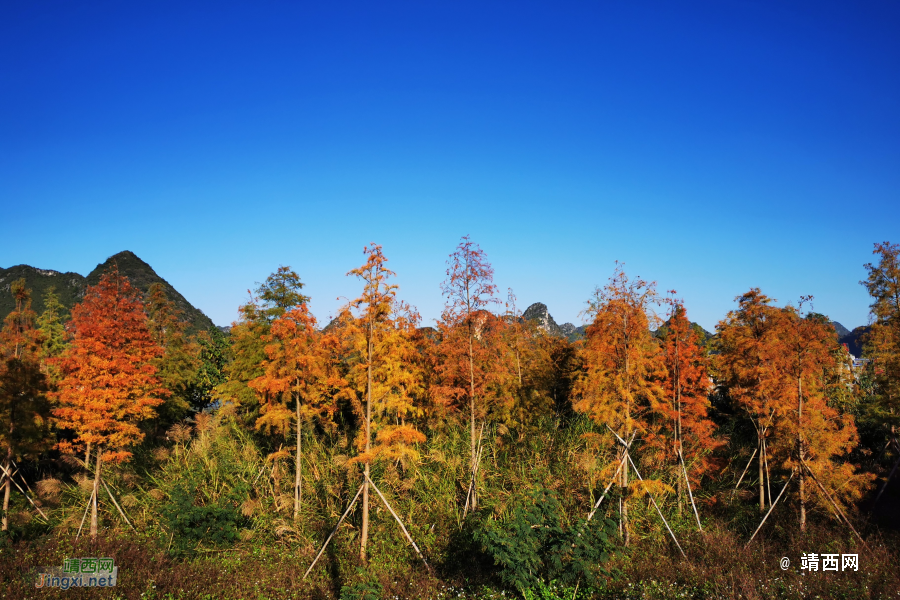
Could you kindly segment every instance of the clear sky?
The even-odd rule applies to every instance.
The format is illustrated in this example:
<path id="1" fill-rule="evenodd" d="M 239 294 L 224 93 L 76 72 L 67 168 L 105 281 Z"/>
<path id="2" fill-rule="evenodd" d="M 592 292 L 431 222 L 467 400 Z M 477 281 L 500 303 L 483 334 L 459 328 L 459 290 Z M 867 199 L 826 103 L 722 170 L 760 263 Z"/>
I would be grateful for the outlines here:
<path id="1" fill-rule="evenodd" d="M 135 252 L 218 324 L 231 323 L 248 290 L 282 264 L 300 273 L 320 321 L 361 287 L 344 273 L 364 262 L 363 245 L 381 243 L 406 300 L 418 307 L 427 323 L 440 314 L 446 257 L 466 233 L 482 246 L 495 269 L 497 286 L 514 288 L 522 308 L 542 300 L 558 322 L 577 322 L 586 300 L 622 260 L 627 272 L 679 291 L 691 318 L 710 330 L 734 305 L 734 298 L 754 285 L 784 303 L 812 293 L 815 308 L 851 328 L 867 322 L 868 297 L 860 284 L 875 241 L 900 242 L 900 6 L 889 0 L 857 2 L 526 2 L 113 2 L 3 2 L 0 14 L 0 267 L 24 264 L 86 274 L 109 256 L 126 248 Z"/>

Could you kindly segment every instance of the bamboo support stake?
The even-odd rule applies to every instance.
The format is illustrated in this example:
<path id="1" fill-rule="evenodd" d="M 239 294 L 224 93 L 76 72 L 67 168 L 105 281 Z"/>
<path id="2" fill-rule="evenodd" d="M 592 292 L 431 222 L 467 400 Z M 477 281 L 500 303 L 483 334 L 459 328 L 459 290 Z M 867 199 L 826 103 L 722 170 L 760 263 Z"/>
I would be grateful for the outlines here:
<path id="1" fill-rule="evenodd" d="M 742 481 L 758 450 L 758 448 L 755 448 L 751 456 L 736 485 L 732 493 L 732 497 Z"/>
<path id="2" fill-rule="evenodd" d="M 476 456 L 475 468 L 473 470 L 470 480 L 470 484 L 467 490 L 466 501 L 464 506 L 463 519 L 466 517 L 473 494 L 474 486 L 476 479 L 479 465 L 482 454 L 483 448 L 479 446 Z"/>
<path id="3" fill-rule="evenodd" d="M 619 464 L 615 473 L 609 484 L 605 488 L 603 493 L 587 516 L 585 525 L 579 533 L 577 537 L 581 537 L 582 534 L 588 523 L 592 518 L 598 509 L 601 503 L 610 489 L 617 479 L 620 471 L 625 461 L 624 455 Z M 573 541 L 572 548 L 575 545 Z"/>
<path id="4" fill-rule="evenodd" d="M 115 498 L 106 482 L 101 477 L 101 482 L 106 490 L 110 498 L 117 509 L 123 518 L 133 531 L 137 531 L 133 524 L 129 520 Z"/>
<path id="5" fill-rule="evenodd" d="M 682 454 L 679 450 L 679 460 L 680 460 L 688 490 L 689 496 L 698 525 L 699 530 L 702 532 L 702 527 L 697 509 L 693 498 L 692 491 Z"/>
<path id="6" fill-rule="evenodd" d="M 311 571 L 325 550 L 341 524 L 350 512 L 361 494 L 365 484 L 362 484 L 359 488 L 356 494 L 339 520 L 327 538 L 319 552 L 310 566 L 304 574 L 303 579 L 305 579 Z"/>
<path id="7" fill-rule="evenodd" d="M 849 520 L 821 483 L 806 462 L 801 459 L 801 464 L 811 476 L 821 490 L 844 521 L 866 548 L 869 548 L 861 536 L 852 525 Z"/>
<path id="8" fill-rule="evenodd" d="M 87 514 L 93 502 L 94 498 L 94 493 L 93 488 L 85 511 L 75 539 L 77 541 L 78 537 L 79 537 L 86 519 Z"/>
<path id="9" fill-rule="evenodd" d="M 601 496 L 595 504 L 592 509 L 589 513 L 586 520 L 590 521 L 598 509 L 600 505 L 604 499 L 609 490 L 615 482 L 623 465 L 625 463 L 625 459 L 624 455 L 621 459 L 613 477 L 609 483 L 604 490 L 603 494 Z"/>
<path id="10" fill-rule="evenodd" d="M 11 460 L 11 462 L 12 466 L 19 470 L 19 476 L 21 480 L 24 484 L 29 493 L 33 494 L 31 495 L 36 495 L 33 491 L 28 484 L 26 479 L 25 478 L 21 473 L 21 471 L 19 467 L 15 462 L 16 461 Z"/>
<path id="11" fill-rule="evenodd" d="M 758 532 L 762 527 L 765 522 L 774 509 L 783 494 L 787 488 L 796 471 L 792 470 L 791 474 L 778 496 L 775 501 L 771 506 L 769 510 L 764 517 L 762 521 L 754 532 L 750 539 L 745 546 L 746 548 L 752 542 Z"/>
<path id="12" fill-rule="evenodd" d="M 648 491 L 647 493 L 658 514 L 665 525 L 672 538 L 682 555 L 682 556 L 686 558 L 686 556 L 678 541 L 661 511 L 652 494 Z M 630 443 L 629 445 L 607 425 L 608 428 L 625 448 L 625 456 L 632 467 L 636 475 L 640 481 L 644 481 L 630 455 L 628 451 Z"/>
<path id="13" fill-rule="evenodd" d="M 373 481 L 366 475 L 366 478 L 383 502 L 397 522 L 406 537 L 432 575 L 434 574 L 433 570 L 426 560 L 422 553 L 411 537 L 398 515 L 395 512 Z"/>
<path id="14" fill-rule="evenodd" d="M 687 558 L 677 539 L 671 529 L 668 523 L 664 517 L 652 494 L 648 491 L 647 493 L 651 500 L 656 510 L 666 527 L 676 545 L 684 558 Z M 626 451 L 626 456 L 634 471 L 639 480 L 644 481 L 637 469 L 627 450 Z"/>
<path id="15" fill-rule="evenodd" d="M 770 504 L 772 503 L 771 484 L 771 480 L 770 473 L 767 460 L 767 446 L 764 437 L 763 439 L 762 449 L 763 451 L 763 459 L 765 470 L 766 480 L 766 484 L 768 499 Z"/>
<path id="16" fill-rule="evenodd" d="M 605 489 L 603 493 L 593 507 L 586 520 L 590 521 L 599 507 L 609 490 L 615 482 L 623 465 L 625 464 L 625 457 L 623 456 L 612 479 Z M 628 445 L 629 448 L 636 435 L 634 431 Z"/>
<path id="17" fill-rule="evenodd" d="M 14 473 L 11 476 L 8 470 L 0 463 L 0 470 L 2 470 L 4 477 L 8 478 L 11 483 L 19 490 L 41 515 L 45 520 L 49 520 L 45 513 L 41 510 L 23 489 L 18 484 L 13 477 Z"/>
<path id="18" fill-rule="evenodd" d="M 480 429 L 478 444 L 469 487 L 467 491 L 466 501 L 463 514 L 463 519 L 465 519 L 473 493 L 475 481 L 477 476 L 483 449 L 483 431 L 485 426 L 486 420 L 484 420 Z"/>

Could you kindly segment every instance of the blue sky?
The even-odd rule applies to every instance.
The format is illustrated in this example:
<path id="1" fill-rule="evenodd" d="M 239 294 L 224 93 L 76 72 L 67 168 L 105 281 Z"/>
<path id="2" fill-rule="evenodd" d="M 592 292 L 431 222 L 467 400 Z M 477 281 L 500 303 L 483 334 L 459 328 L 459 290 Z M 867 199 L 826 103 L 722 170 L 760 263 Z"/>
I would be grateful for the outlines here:
<path id="1" fill-rule="evenodd" d="M 710 330 L 734 305 L 734 298 L 754 285 L 784 303 L 812 293 L 815 307 L 850 328 L 867 322 L 868 298 L 859 282 L 875 241 L 900 241 L 900 7 L 894 2 L 629 2 L 190 3 L 60 2 L 3 4 L 0 18 L 0 267 L 24 264 L 85 274 L 118 250 L 131 249 L 220 325 L 232 321 L 248 290 L 282 264 L 299 272 L 321 321 L 361 287 L 344 273 L 364 262 L 363 247 L 373 241 L 383 245 L 405 299 L 418 307 L 427 323 L 439 315 L 446 257 L 466 233 L 485 249 L 501 289 L 514 288 L 521 307 L 542 300 L 558 322 L 577 322 L 586 300 L 612 273 L 617 259 L 629 272 L 679 292 L 691 318 Z"/>

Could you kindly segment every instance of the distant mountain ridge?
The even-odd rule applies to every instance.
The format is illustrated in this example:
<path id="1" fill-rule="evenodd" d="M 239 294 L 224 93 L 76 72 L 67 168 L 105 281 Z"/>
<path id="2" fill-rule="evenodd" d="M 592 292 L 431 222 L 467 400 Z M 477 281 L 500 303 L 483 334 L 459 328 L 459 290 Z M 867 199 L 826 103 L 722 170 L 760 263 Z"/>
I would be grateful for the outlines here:
<path id="1" fill-rule="evenodd" d="M 834 322 L 835 328 L 838 334 L 840 344 L 846 344 L 850 353 L 857 358 L 861 358 L 863 353 L 863 339 L 870 330 L 870 326 L 861 326 L 849 331 L 838 323 Z"/>
<path id="2" fill-rule="evenodd" d="M 536 302 L 529 306 L 524 312 L 522 316 L 525 320 L 532 320 L 537 321 L 539 329 L 548 334 L 566 338 L 572 341 L 584 338 L 586 325 L 576 326 L 570 323 L 559 325 L 549 312 L 548 308 L 544 303 Z M 847 344 L 850 353 L 857 357 L 862 357 L 862 346 L 861 337 L 870 330 L 868 326 L 858 327 L 851 331 L 838 322 L 832 321 L 832 325 L 835 329 L 840 343 Z M 706 344 L 717 335 L 707 331 L 698 324 L 691 322 L 692 327 L 700 334 L 702 344 Z"/>
<path id="3" fill-rule="evenodd" d="M 538 322 L 538 328 L 548 334 L 566 338 L 572 341 L 583 338 L 585 326 L 576 326 L 571 323 L 565 323 L 559 326 L 550 314 L 546 305 L 540 302 L 538 302 L 529 306 L 524 312 L 522 316 L 525 320 L 534 320 Z"/>
<path id="4" fill-rule="evenodd" d="M 184 314 L 184 318 L 189 324 L 188 331 L 192 333 L 214 327 L 213 322 L 203 312 L 192 305 L 172 286 L 155 272 L 151 266 L 129 251 L 122 251 L 110 257 L 90 272 L 87 277 L 71 272 L 63 273 L 53 270 L 36 268 L 28 265 L 19 265 L 4 269 L 0 267 L 0 321 L 14 309 L 14 302 L 10 292 L 11 282 L 24 277 L 26 285 L 32 292 L 32 308 L 39 315 L 44 309 L 43 297 L 49 287 L 53 286 L 63 305 L 70 311 L 74 305 L 81 301 L 88 286 L 96 285 L 103 273 L 115 264 L 122 275 L 126 276 L 135 287 L 141 291 L 145 298 L 152 283 L 161 283 L 164 287 L 168 297 Z"/>

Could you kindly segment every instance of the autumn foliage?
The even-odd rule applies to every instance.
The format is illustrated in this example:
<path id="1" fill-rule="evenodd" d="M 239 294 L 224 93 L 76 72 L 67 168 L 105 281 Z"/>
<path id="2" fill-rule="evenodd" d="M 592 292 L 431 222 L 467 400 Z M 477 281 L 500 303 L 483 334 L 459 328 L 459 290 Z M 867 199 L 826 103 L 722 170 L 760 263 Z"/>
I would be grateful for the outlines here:
<path id="1" fill-rule="evenodd" d="M 143 439 L 144 435 L 139 426 L 140 422 L 153 416 L 167 394 L 156 374 L 158 369 L 151 363 L 163 354 L 163 349 L 153 340 L 139 293 L 115 269 L 103 275 L 99 283 L 86 291 L 84 300 L 73 309 L 71 323 L 72 343 L 58 362 L 64 376 L 54 397 L 60 406 L 54 410 L 60 428 L 73 431 L 74 437 L 60 441 L 59 448 L 67 453 L 89 444 L 101 449 L 103 461 L 122 462 L 131 456 L 130 447 Z"/>
<path id="2" fill-rule="evenodd" d="M 873 320 L 862 362 L 848 355 L 828 318 L 813 311 L 811 296 L 783 306 L 756 287 L 745 291 L 711 336 L 690 320 L 689 308 L 674 293 L 662 299 L 654 282 L 627 275 L 621 263 L 587 303 L 585 328 L 553 329 L 552 320 L 521 311 L 510 288 L 503 307 L 486 253 L 466 235 L 447 259 L 441 316 L 429 326 L 402 297 L 382 246 L 366 245 L 363 264 L 347 273 L 360 287 L 332 318 L 317 320 L 298 273 L 282 265 L 252 292 L 232 327 L 193 335 L 160 284 L 142 293 L 114 268 L 87 290 L 64 329 L 65 308 L 48 293 L 40 320 L 30 309 L 30 296 L 21 281 L 10 285 L 16 304 L 0 331 L 0 459 L 5 473 L 19 461 L 37 461 L 53 442 L 66 455 L 67 476 L 87 486 L 82 472 L 93 471 L 91 534 L 98 535 L 98 496 L 152 473 L 148 491 L 131 489 L 117 512 L 140 512 L 146 528 L 158 527 L 179 552 L 220 552 L 226 542 L 296 545 L 304 563 L 317 551 L 323 562 L 340 563 L 343 550 L 324 555 L 323 541 L 353 546 L 353 563 L 361 577 L 386 555 L 401 560 L 382 525 L 395 518 L 407 542 L 429 544 L 416 561 L 446 550 L 445 570 L 479 555 L 478 540 L 495 540 L 492 555 L 506 561 L 512 543 L 522 564 L 540 564 L 525 546 L 538 534 L 552 540 L 546 560 L 579 564 L 574 595 L 599 565 L 578 541 L 588 531 L 612 545 L 648 547 L 664 535 L 682 561 L 726 532 L 743 545 L 768 534 L 791 536 L 833 519 L 836 527 L 863 523 L 858 511 L 881 490 L 899 467 L 897 370 L 900 342 L 900 275 L 898 245 L 876 244 L 877 263 L 866 265 Z M 4 478 L 4 530 L 8 529 L 13 479 Z M 69 528 L 87 513 L 83 501 L 60 521 Z M 371 577 L 340 593 L 364 595 L 377 584 Z M 288 523 L 291 483 L 282 475 L 293 461 L 293 522 Z M 166 483 L 153 474 L 157 468 L 180 475 Z"/>
<path id="3" fill-rule="evenodd" d="M 713 453 L 725 443 L 716 437 L 716 425 L 711 419 L 709 397 L 714 388 L 709 372 L 707 354 L 701 343 L 700 336 L 687 317 L 687 311 L 681 301 L 671 298 L 667 302 L 670 308 L 669 317 L 660 331 L 662 356 L 666 374 L 663 380 L 665 403 L 657 406 L 657 417 L 647 435 L 648 445 L 656 450 L 661 467 L 670 470 L 669 481 L 677 481 L 679 511 L 685 494 L 681 473 L 686 473 L 692 486 L 699 487 L 703 476 L 711 473 L 721 466 Z"/>

